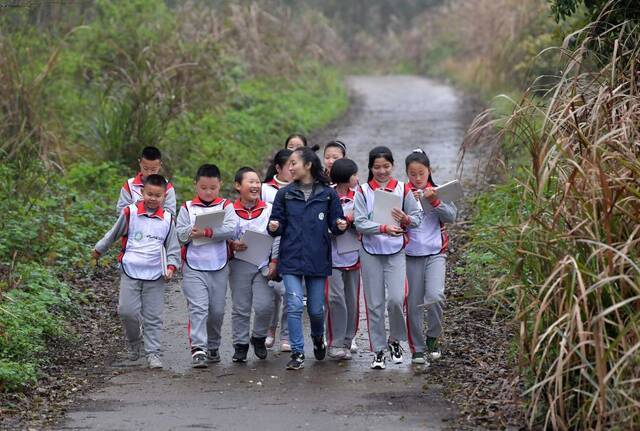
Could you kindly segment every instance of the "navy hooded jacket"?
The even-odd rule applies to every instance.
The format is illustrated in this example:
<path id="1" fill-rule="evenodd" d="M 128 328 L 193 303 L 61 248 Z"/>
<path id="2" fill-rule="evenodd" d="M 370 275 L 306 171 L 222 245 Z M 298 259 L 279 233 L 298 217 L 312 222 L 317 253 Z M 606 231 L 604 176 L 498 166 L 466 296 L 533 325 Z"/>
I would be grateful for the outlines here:
<path id="1" fill-rule="evenodd" d="M 329 186 L 316 181 L 313 186 L 312 192 L 307 201 L 298 183 L 294 182 L 279 190 L 274 199 L 270 221 L 279 221 L 279 228 L 274 232 L 268 231 L 273 236 L 281 236 L 279 251 L 278 273 L 283 274 L 318 276 L 331 276 L 332 268 L 330 230 L 335 236 L 344 233 L 337 228 L 337 220 L 344 217 L 339 198 L 335 190 Z"/>

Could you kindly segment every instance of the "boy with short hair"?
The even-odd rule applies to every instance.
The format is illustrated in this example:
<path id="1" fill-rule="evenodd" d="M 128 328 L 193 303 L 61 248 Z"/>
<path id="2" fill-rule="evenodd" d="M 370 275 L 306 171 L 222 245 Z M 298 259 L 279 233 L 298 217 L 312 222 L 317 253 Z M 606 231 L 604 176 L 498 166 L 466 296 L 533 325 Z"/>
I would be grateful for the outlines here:
<path id="1" fill-rule="evenodd" d="M 180 263 L 180 251 L 172 214 L 164 210 L 162 206 L 166 195 L 167 183 L 162 175 L 152 174 L 146 177 L 142 191 L 142 200 L 125 207 L 114 225 L 95 246 L 92 255 L 96 260 L 109 249 L 112 244 L 122 237 L 122 250 L 118 258 L 121 268 L 118 312 L 123 323 L 129 350 L 129 359 L 134 361 L 139 358 L 143 344 L 149 368 L 162 368 L 160 357 L 164 304 L 164 294 L 166 282 L 170 280 Z"/>
<path id="2" fill-rule="evenodd" d="M 147 146 L 142 150 L 139 162 L 140 171 L 136 176 L 127 180 L 123 185 L 121 189 L 117 205 L 118 214 L 120 214 L 125 207 L 142 199 L 142 189 L 146 178 L 150 175 L 158 174 L 162 166 L 162 155 L 158 148 L 151 146 Z M 175 216 L 176 214 L 176 196 L 174 186 L 168 181 L 167 185 L 163 208 Z"/>
<path id="3" fill-rule="evenodd" d="M 187 301 L 189 316 L 189 336 L 192 358 L 192 367 L 197 368 L 206 368 L 208 363 L 220 361 L 219 351 L 229 272 L 227 264 L 229 259 L 227 240 L 231 239 L 235 233 L 237 221 L 233 208 L 232 202 L 219 196 L 222 183 L 221 174 L 217 166 L 210 164 L 205 164 L 198 169 L 195 179 L 196 197 L 182 205 L 177 222 L 177 236 L 183 247 L 183 292 Z M 202 214 L 221 210 L 225 213 L 222 226 L 217 229 L 199 229 L 195 227 L 196 216 Z M 203 244 L 195 244 L 192 240 L 197 238 L 207 238 L 211 240 Z"/>

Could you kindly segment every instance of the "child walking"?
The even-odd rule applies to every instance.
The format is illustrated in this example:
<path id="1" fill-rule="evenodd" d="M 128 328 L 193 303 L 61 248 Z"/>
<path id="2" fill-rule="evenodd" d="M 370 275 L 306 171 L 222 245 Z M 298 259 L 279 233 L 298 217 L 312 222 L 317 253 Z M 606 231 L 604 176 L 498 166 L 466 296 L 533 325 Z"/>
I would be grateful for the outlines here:
<path id="1" fill-rule="evenodd" d="M 235 234 L 236 220 L 231 201 L 219 196 L 222 183 L 220 170 L 216 165 L 206 164 L 199 167 L 195 177 L 196 196 L 181 207 L 177 222 L 177 236 L 183 247 L 184 266 L 183 271 L 183 293 L 187 301 L 189 316 L 188 332 L 192 358 L 192 367 L 197 368 L 206 368 L 208 363 L 220 362 L 219 348 L 221 341 L 221 329 L 223 321 L 229 272 L 227 264 L 229 257 L 227 243 Z M 195 222 L 198 215 L 221 210 L 225 211 L 223 223 L 219 229 L 200 229 L 195 227 Z M 208 242 L 195 244 L 193 239 L 209 238 Z"/>
<path id="2" fill-rule="evenodd" d="M 267 348 L 272 348 L 275 343 L 276 335 L 278 324 L 280 321 L 280 352 L 290 352 L 291 350 L 289 339 L 286 306 L 284 298 L 285 289 L 284 284 L 281 279 L 279 281 L 275 280 L 268 281 L 271 286 L 274 300 L 274 306 L 270 326 L 265 344 Z M 262 188 L 261 199 L 269 204 L 273 204 L 277 191 L 287 185 L 291 182 L 291 176 L 288 166 L 288 161 L 293 151 L 286 148 L 278 151 L 275 155 L 268 169 Z"/>
<path id="3" fill-rule="evenodd" d="M 406 294 L 406 266 L 404 249 L 405 243 L 404 233 L 406 228 L 419 226 L 421 215 L 421 209 L 413 194 L 405 194 L 405 187 L 403 183 L 392 177 L 394 162 L 392 153 L 387 147 L 379 146 L 369 152 L 369 173 L 368 182 L 359 187 L 355 197 L 355 224 L 357 231 L 362 234 L 362 246 L 360 254 L 365 302 L 367 311 L 367 318 L 371 348 L 375 355 L 370 367 L 374 369 L 386 369 L 385 349 L 388 345 L 392 362 L 397 364 L 402 363 L 403 359 L 400 341 L 406 341 L 406 328 L 403 310 Z M 371 220 L 375 201 L 375 191 L 380 189 L 403 197 L 402 209 L 394 208 L 391 213 L 400 226 L 381 224 Z M 389 337 L 386 336 L 385 321 L 385 299 L 389 317 Z"/>
<path id="4" fill-rule="evenodd" d="M 433 182 L 429 159 L 423 149 L 415 149 L 405 160 L 406 169 L 409 182 L 406 187 L 418 200 L 422 199 L 423 205 L 422 221 L 419 226 L 408 228 L 409 243 L 406 248 L 406 265 L 409 291 L 407 301 L 407 320 L 408 340 L 412 355 L 412 362 L 416 364 L 426 364 L 425 351 L 432 360 L 440 358 L 441 352 L 437 341 L 442 332 L 442 324 L 446 262 L 446 254 L 448 246 L 448 235 L 444 225 L 455 221 L 457 210 L 453 203 L 445 203 L 439 200 L 437 194 L 433 189 L 437 185 Z M 426 342 L 423 333 L 423 324 L 426 316 L 427 323 Z M 420 307 L 424 302 L 426 311 Z"/>
<path id="5" fill-rule="evenodd" d="M 136 176 L 127 180 L 121 188 L 120 195 L 117 204 L 117 211 L 119 215 L 125 207 L 142 199 L 142 190 L 145 180 L 148 175 L 158 174 L 162 166 L 162 155 L 158 148 L 151 146 L 147 146 L 142 150 L 140 158 L 138 161 L 140 170 Z M 175 189 L 171 183 L 167 182 L 166 194 L 164 199 L 163 208 L 175 216 L 176 212 L 176 200 Z"/>
<path id="6" fill-rule="evenodd" d="M 271 253 L 265 254 L 262 263 L 258 265 L 235 258 L 230 261 L 230 282 L 233 306 L 232 310 L 232 325 L 233 343 L 235 351 L 232 360 L 236 362 L 246 362 L 249 344 L 253 345 L 255 355 L 260 359 L 266 359 L 268 354 L 266 341 L 274 306 L 272 289 L 268 284 L 268 279 L 274 278 L 276 261 L 270 261 L 270 257 L 277 258 L 277 246 L 279 241 L 275 240 Z M 248 166 L 238 170 L 235 176 L 235 187 L 240 196 L 233 205 L 238 221 L 236 233 L 230 247 L 236 252 L 251 249 L 252 244 L 242 242 L 242 236 L 249 230 L 268 235 L 267 228 L 272 206 L 260 199 L 261 189 L 261 181 L 256 171 Z M 253 330 L 250 338 L 250 320 L 253 308 L 254 314 Z"/>
<path id="7" fill-rule="evenodd" d="M 346 157 L 346 146 L 343 142 L 338 140 L 328 142 L 324 147 L 323 153 L 325 170 L 328 176 L 330 177 L 333 164 L 338 160 Z"/>
<path id="8" fill-rule="evenodd" d="M 358 328 L 359 317 L 360 263 L 358 250 L 348 251 L 341 253 L 337 243 L 336 237 L 332 237 L 332 275 L 328 278 L 326 288 L 327 324 L 328 354 L 331 358 L 348 360 L 352 359 L 352 343 Z M 342 158 L 337 160 L 332 164 L 331 179 L 335 186 L 344 214 L 349 226 L 344 235 L 351 235 L 356 239 L 357 233 L 353 225 L 354 198 L 355 194 L 353 189 L 357 183 L 357 164 L 350 159 Z"/>
<path id="9" fill-rule="evenodd" d="M 286 369 L 297 370 L 303 368 L 305 357 L 302 319 L 303 305 L 303 280 L 306 286 L 308 299 L 307 307 L 311 325 L 311 335 L 314 347 L 314 354 L 317 360 L 323 360 L 326 354 L 324 339 L 324 292 L 326 279 L 331 273 L 331 250 L 329 232 L 338 235 L 347 230 L 348 224 L 344 219 L 341 205 L 336 192 L 328 185 L 329 181 L 325 174 L 319 159 L 313 150 L 305 147 L 296 149 L 289 160 L 293 182 L 277 192 L 268 228 L 270 235 L 281 237 L 278 271 L 282 275 L 286 290 L 287 300 L 289 333 L 292 345 L 292 355 Z"/>
<path id="10" fill-rule="evenodd" d="M 160 357 L 164 304 L 165 283 L 170 280 L 180 263 L 180 251 L 172 214 L 162 207 L 166 195 L 167 183 L 164 177 L 156 174 L 146 176 L 141 192 L 142 200 L 131 204 L 123 209 L 115 224 L 95 246 L 91 256 L 97 260 L 118 238 L 123 238 L 121 252 L 119 256 L 121 278 L 120 282 L 118 312 L 123 323 L 125 336 L 128 347 L 128 358 L 133 361 L 139 360 L 143 345 L 149 368 L 162 368 Z"/>

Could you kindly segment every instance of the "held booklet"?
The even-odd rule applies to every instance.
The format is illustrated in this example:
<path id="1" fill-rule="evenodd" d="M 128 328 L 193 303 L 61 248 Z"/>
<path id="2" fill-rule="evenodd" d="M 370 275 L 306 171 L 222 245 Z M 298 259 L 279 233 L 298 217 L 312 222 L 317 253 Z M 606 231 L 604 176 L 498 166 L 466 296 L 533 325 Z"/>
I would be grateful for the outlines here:
<path id="1" fill-rule="evenodd" d="M 398 226 L 401 225 L 392 217 L 392 209 L 395 208 L 402 209 L 402 196 L 380 190 L 376 190 L 374 193 L 374 205 L 372 217 L 372 221 L 382 224 Z"/>
<path id="2" fill-rule="evenodd" d="M 221 227 L 223 223 L 225 215 L 225 210 L 215 210 L 213 211 L 204 213 L 196 215 L 194 226 L 199 229 L 203 229 L 208 228 L 214 230 Z M 195 238 L 191 240 L 193 245 L 197 246 L 209 243 L 213 241 L 211 238 Z"/>
<path id="3" fill-rule="evenodd" d="M 463 197 L 463 190 L 461 185 L 458 180 L 453 180 L 435 188 L 438 198 L 442 201 L 447 202 L 451 202 L 459 200 Z"/>
<path id="4" fill-rule="evenodd" d="M 166 277 L 167 275 L 167 264 L 168 266 L 166 249 L 163 245 L 161 248 L 161 259 L 162 271 L 162 275 Z"/>
<path id="5" fill-rule="evenodd" d="M 248 247 L 245 251 L 238 251 L 234 253 L 235 258 L 242 260 L 249 263 L 253 264 L 259 268 L 267 261 L 271 253 L 271 249 L 273 244 L 274 238 L 267 234 L 247 230 L 240 240 Z"/>

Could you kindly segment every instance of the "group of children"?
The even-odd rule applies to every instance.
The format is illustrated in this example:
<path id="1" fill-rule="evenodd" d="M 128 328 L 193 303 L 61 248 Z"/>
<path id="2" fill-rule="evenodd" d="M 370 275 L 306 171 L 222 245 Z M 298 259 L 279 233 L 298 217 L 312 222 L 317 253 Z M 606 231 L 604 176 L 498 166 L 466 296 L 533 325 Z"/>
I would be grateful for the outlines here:
<path id="1" fill-rule="evenodd" d="M 251 345 L 258 359 L 266 359 L 275 342 L 280 324 L 280 351 L 293 351 L 288 369 L 301 369 L 304 362 L 301 328 L 302 287 L 286 262 L 280 262 L 281 246 L 286 257 L 297 246 L 283 235 L 283 206 L 294 198 L 290 185 L 297 184 L 303 206 L 315 192 L 315 185 L 299 184 L 300 173 L 320 163 L 314 146 L 310 152 L 305 136 L 292 134 L 274 157 L 263 183 L 256 170 L 244 166 L 235 173 L 234 186 L 238 196 L 235 202 L 221 197 L 221 171 L 213 164 L 202 165 L 195 174 L 195 196 L 182 205 L 176 218 L 176 198 L 173 186 L 161 175 L 161 152 L 153 146 L 142 150 L 139 174 L 123 184 L 118 203 L 118 220 L 92 250 L 96 260 L 119 238 L 123 239 L 119 258 L 121 274 L 118 311 L 124 327 L 130 361 L 145 355 L 151 368 L 161 368 L 160 349 L 165 285 L 181 267 L 183 292 L 189 313 L 188 334 L 193 368 L 203 368 L 220 360 L 221 333 L 228 285 L 231 290 L 233 362 L 246 362 Z M 316 359 L 323 359 L 325 355 L 338 360 L 349 360 L 357 349 L 355 338 L 358 330 L 360 286 L 363 287 L 373 369 L 385 369 L 387 350 L 393 363 L 403 363 L 402 341 L 408 341 L 414 364 L 426 364 L 428 359 L 440 358 L 438 339 L 441 333 L 448 236 L 443 224 L 455 221 L 456 205 L 438 200 L 427 155 L 418 148 L 405 158 L 407 184 L 393 178 L 394 158 L 388 147 L 377 147 L 370 151 L 368 182 L 359 184 L 357 163 L 347 158 L 347 147 L 342 141 L 332 141 L 324 146 L 324 172 L 313 175 L 330 179 L 333 190 L 325 199 L 340 198 L 331 215 L 330 256 L 315 255 L 309 265 L 328 265 L 330 275 L 321 277 L 324 297 L 307 303 Z M 260 266 L 234 257 L 252 246 L 242 241 L 248 230 L 276 237 Z M 402 197 L 402 208 L 394 208 L 392 215 L 397 224 L 382 225 L 371 220 L 378 188 Z M 194 225 L 198 215 L 223 210 L 224 218 L 221 227 L 200 229 Z M 360 248 L 341 253 L 337 244 L 339 234 L 350 233 L 361 242 Z M 389 334 L 385 328 L 385 310 L 389 318 Z M 302 213 L 298 229 L 306 229 Z M 322 221 L 326 213 L 320 212 L 317 217 Z M 426 338 L 422 332 L 426 316 Z"/>

